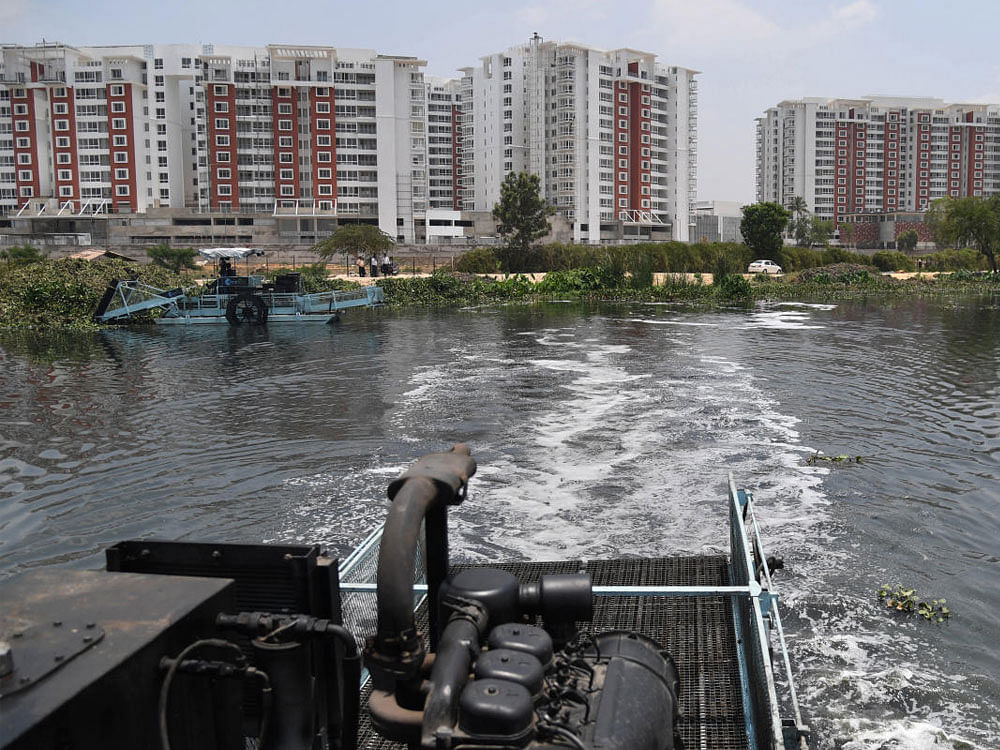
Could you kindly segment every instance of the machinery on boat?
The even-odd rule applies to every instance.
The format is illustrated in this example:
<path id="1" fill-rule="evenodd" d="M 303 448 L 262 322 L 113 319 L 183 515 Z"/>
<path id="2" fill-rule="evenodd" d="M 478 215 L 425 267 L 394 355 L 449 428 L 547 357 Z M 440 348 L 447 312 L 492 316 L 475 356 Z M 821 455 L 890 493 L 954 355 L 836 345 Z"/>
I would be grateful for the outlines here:
<path id="1" fill-rule="evenodd" d="M 0 584 L 0 748 L 279 748 L 285 750 L 333 748 L 672 750 L 684 747 L 806 750 L 808 735 L 797 706 L 771 572 L 775 565 L 763 556 L 751 495 L 729 483 L 730 555 L 502 564 L 487 567 L 453 565 L 448 553 L 448 508 L 464 502 L 476 464 L 464 445 L 425 456 L 388 486 L 391 505 L 385 525 L 340 563 L 313 546 L 126 541 L 107 549 L 107 572 L 35 570 Z M 772 653 L 777 648 L 784 676 L 785 700 L 778 700 Z"/>
<path id="2" fill-rule="evenodd" d="M 226 323 L 232 326 L 290 322 L 334 322 L 341 310 L 354 307 L 375 305 L 384 302 L 382 289 L 376 285 L 353 290 L 304 294 L 301 273 L 280 274 L 272 281 L 266 281 L 262 275 L 238 275 L 236 265 L 238 261 L 262 253 L 248 248 L 216 248 L 199 250 L 201 256 L 216 263 L 217 277 L 207 284 L 200 294 L 192 297 L 179 288 L 169 290 L 157 288 L 136 280 L 115 280 L 110 283 L 94 314 L 95 322 L 119 322 L 153 309 L 163 310 L 162 315 L 154 320 L 159 324 L 182 324 Z"/>

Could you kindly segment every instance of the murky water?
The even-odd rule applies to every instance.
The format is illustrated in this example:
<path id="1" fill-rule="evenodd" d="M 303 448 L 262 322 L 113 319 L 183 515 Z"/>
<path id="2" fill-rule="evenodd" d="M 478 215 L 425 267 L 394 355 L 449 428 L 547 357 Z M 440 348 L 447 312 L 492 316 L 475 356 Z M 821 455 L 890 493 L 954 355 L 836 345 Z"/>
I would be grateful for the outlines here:
<path id="1" fill-rule="evenodd" d="M 480 466 L 467 503 L 452 514 L 454 552 L 467 560 L 686 553 L 726 548 L 724 492 L 727 471 L 755 494 L 769 547 L 787 565 L 779 576 L 801 698 L 819 748 L 1000 748 L 1000 315 L 995 298 L 954 301 L 771 306 L 704 313 L 668 305 L 601 306 L 558 304 L 420 314 L 379 311 L 346 316 L 342 325 L 261 330 L 220 328 L 112 331 L 88 337 L 0 336 L 0 577 L 43 564 L 99 568 L 105 545 L 137 537 L 319 542 L 336 554 L 346 552 L 382 519 L 386 483 L 420 454 L 468 441 Z M 947 601 L 954 618 L 943 626 L 892 617 L 877 604 L 877 585 L 898 582 Z M 862 464 L 806 463 L 816 453 L 863 455 Z"/>

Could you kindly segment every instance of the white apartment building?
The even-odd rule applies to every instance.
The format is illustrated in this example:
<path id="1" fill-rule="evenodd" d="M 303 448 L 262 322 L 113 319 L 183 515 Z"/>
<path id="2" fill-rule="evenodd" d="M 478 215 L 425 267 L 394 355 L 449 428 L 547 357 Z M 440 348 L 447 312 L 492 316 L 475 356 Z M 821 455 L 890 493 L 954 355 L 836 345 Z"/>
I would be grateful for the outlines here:
<path id="1" fill-rule="evenodd" d="M 924 211 L 935 198 L 991 195 L 1000 191 L 1000 104 L 951 104 L 935 98 L 872 97 L 856 99 L 807 98 L 780 102 L 757 119 L 756 190 L 758 201 L 773 201 L 788 206 L 793 198 L 801 197 L 818 217 L 839 222 L 846 214 Z"/>
<path id="2" fill-rule="evenodd" d="M 131 213 L 162 207 L 375 221 L 385 232 L 404 241 L 414 241 L 414 214 L 426 211 L 426 96 L 420 59 L 380 55 L 373 51 L 307 46 L 238 47 L 214 45 L 160 45 L 74 48 L 60 43 L 26 47 L 0 47 L 0 212 Z"/>
<path id="3" fill-rule="evenodd" d="M 176 212 L 270 215 L 281 225 L 310 226 L 317 236 L 348 220 L 374 223 L 401 243 L 430 237 L 429 227 L 470 227 L 472 220 L 451 215 L 429 216 L 428 211 L 490 212 L 499 199 L 501 181 L 511 172 L 526 170 L 541 176 L 543 193 L 571 227 L 575 242 L 623 239 L 688 239 L 695 191 L 697 94 L 696 71 L 659 64 L 653 54 L 626 49 L 603 51 L 576 44 L 547 42 L 536 36 L 525 44 L 484 58 L 456 79 L 424 78 L 425 61 L 362 49 L 278 44 L 256 47 L 201 44 L 76 47 L 58 43 L 0 46 L 0 215 L 41 217 L 104 216 L 172 209 Z"/>
<path id="4" fill-rule="evenodd" d="M 466 210 L 489 211 L 497 203 L 503 178 L 510 172 L 527 171 L 540 175 L 544 197 L 571 223 L 575 242 L 594 242 L 623 224 L 642 229 L 635 236 L 687 240 L 695 192 L 697 144 L 697 71 L 659 64 L 654 54 L 626 49 L 604 51 L 577 44 L 545 41 L 536 35 L 528 43 L 483 57 L 477 66 L 463 69 L 459 89 L 461 96 L 461 129 L 458 152 L 461 207 Z"/>

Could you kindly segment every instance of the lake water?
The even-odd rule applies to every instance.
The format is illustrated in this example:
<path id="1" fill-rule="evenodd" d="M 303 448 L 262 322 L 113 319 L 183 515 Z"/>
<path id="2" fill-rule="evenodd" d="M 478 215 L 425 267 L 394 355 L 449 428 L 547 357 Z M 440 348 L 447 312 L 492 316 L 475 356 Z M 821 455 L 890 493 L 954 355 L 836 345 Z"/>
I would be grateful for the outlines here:
<path id="1" fill-rule="evenodd" d="M 673 305 L 588 306 L 572 303 L 429 312 L 359 311 L 336 326 L 115 330 L 89 336 L 0 335 L 0 578 L 37 566 L 101 567 L 103 547 L 122 539 L 140 537 L 320 543 L 334 554 L 344 554 L 384 517 L 386 483 L 420 455 L 465 440 L 480 464 L 467 502 L 451 514 L 454 556 L 474 561 L 687 553 L 726 550 L 725 489 L 727 471 L 755 495 L 769 553 L 785 558 L 779 578 L 800 697 L 818 748 L 998 748 L 1000 744 L 1000 316 L 995 297 L 818 305 L 788 304 L 706 312 Z M 907 585 L 928 598 L 946 597 L 954 618 L 943 626 L 890 615 L 874 593 L 882 583 Z M 815 452 L 863 456 L 862 464 L 806 463 Z"/>

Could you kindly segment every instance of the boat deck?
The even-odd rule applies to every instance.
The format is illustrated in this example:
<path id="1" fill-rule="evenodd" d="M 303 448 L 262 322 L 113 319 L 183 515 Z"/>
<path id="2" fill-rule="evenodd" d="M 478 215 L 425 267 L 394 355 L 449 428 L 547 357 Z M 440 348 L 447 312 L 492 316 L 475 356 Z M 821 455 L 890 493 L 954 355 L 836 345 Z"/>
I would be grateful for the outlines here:
<path id="1" fill-rule="evenodd" d="M 676 662 L 680 678 L 679 705 L 679 731 L 686 750 L 745 750 L 749 747 L 743 704 L 731 598 L 727 596 L 671 597 L 623 597 L 599 596 L 595 598 L 594 617 L 589 627 L 594 633 L 616 629 L 633 630 L 654 638 L 670 652 Z M 490 566 L 510 571 L 523 581 L 537 580 L 542 574 L 589 571 L 594 585 L 639 586 L 667 585 L 678 586 L 729 586 L 728 558 L 723 555 L 661 558 L 495 564 Z M 384 740 L 374 733 L 368 721 L 366 687 L 359 734 L 359 748 L 366 750 L 389 750 L 406 746 Z M 426 606 L 418 610 L 418 625 L 426 631 Z"/>

